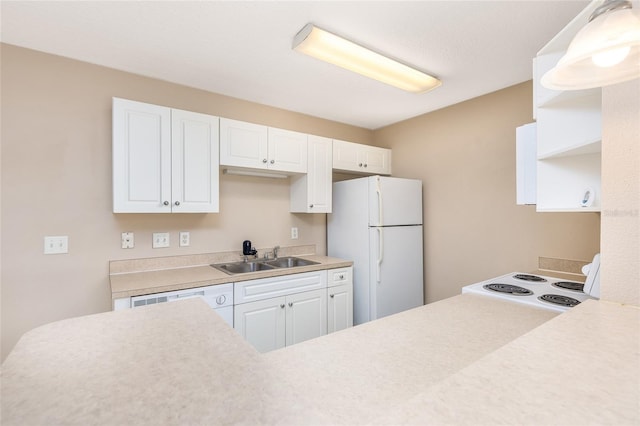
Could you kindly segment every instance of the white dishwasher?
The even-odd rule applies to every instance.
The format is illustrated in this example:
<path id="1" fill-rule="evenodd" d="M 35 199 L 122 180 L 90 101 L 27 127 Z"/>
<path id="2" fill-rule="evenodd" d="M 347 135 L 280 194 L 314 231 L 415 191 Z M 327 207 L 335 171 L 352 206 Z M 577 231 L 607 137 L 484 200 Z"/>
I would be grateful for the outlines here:
<path id="1" fill-rule="evenodd" d="M 160 303 L 170 302 L 197 297 L 201 297 L 210 306 L 233 328 L 233 283 L 228 284 L 214 285 L 210 286 L 193 288 L 168 292 L 157 293 L 146 295 L 131 297 L 129 308 L 133 308 Z"/>

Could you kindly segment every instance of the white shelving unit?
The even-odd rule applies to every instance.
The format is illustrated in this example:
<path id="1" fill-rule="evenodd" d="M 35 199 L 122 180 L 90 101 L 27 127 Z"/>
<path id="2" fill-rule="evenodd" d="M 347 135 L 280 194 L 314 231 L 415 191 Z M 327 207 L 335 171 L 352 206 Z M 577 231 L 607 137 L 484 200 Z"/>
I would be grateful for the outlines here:
<path id="1" fill-rule="evenodd" d="M 590 4 L 552 40 L 538 52 L 533 64 L 534 92 L 534 117 L 537 121 L 537 211 L 546 212 L 600 212 L 601 200 L 601 139 L 602 135 L 601 110 L 601 88 L 573 91 L 559 91 L 547 89 L 539 83 L 545 72 L 552 68 L 564 54 L 571 40 L 587 21 L 590 14 L 601 2 L 595 1 Z"/>

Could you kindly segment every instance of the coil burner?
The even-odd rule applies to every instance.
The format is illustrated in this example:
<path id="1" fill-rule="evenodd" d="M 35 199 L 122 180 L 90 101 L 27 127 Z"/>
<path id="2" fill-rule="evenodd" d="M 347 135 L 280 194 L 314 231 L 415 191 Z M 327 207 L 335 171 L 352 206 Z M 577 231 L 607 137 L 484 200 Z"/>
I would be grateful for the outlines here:
<path id="1" fill-rule="evenodd" d="M 525 274 L 517 274 L 513 276 L 513 278 L 525 281 L 532 282 L 545 282 L 548 280 L 546 279 L 538 276 Z"/>
<path id="2" fill-rule="evenodd" d="M 501 293 L 506 293 L 514 295 L 523 296 L 533 295 L 532 291 L 522 287 L 514 285 L 509 284 L 495 283 L 490 283 L 492 284 L 487 284 L 483 286 L 485 289 Z"/>
<path id="3" fill-rule="evenodd" d="M 582 292 L 584 287 L 584 284 L 578 282 L 562 281 L 558 281 L 560 282 L 556 282 L 552 283 L 553 286 L 559 288 L 573 291 L 577 291 Z"/>
<path id="4" fill-rule="evenodd" d="M 574 307 L 581 302 L 573 298 L 566 296 L 554 294 L 545 294 L 538 297 L 539 300 L 556 305 L 567 307 Z"/>

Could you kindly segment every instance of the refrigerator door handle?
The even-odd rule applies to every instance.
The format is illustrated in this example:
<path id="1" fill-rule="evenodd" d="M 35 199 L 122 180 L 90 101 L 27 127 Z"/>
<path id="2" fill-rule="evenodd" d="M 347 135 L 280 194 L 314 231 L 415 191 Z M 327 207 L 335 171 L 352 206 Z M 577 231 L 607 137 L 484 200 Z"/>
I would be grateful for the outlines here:
<path id="1" fill-rule="evenodd" d="M 383 220 L 383 204 L 382 193 L 380 183 L 380 177 L 376 177 L 376 191 L 378 202 L 378 225 L 376 226 L 383 226 L 384 221 Z"/>
<path id="2" fill-rule="evenodd" d="M 383 260 L 384 250 L 383 229 L 381 228 L 377 228 L 377 229 L 379 236 L 379 249 L 377 263 L 377 274 L 376 278 L 378 283 L 382 282 L 381 281 L 381 264 Z"/>

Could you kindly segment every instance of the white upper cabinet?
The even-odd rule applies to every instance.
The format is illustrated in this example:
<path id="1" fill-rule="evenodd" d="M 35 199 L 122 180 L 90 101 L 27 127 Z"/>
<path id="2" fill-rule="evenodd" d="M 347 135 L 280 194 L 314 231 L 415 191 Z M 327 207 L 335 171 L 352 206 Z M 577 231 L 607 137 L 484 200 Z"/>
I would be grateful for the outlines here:
<path id="1" fill-rule="evenodd" d="M 291 178 L 290 193 L 290 211 L 294 213 L 331 213 L 332 205 L 332 140 L 327 138 L 310 135 L 308 137 L 308 165 L 306 174 L 293 176 Z"/>
<path id="2" fill-rule="evenodd" d="M 540 83 L 542 76 L 555 65 L 564 54 L 569 43 L 595 8 L 595 4 L 590 4 L 587 8 L 544 47 L 537 55 L 533 63 L 534 97 L 534 117 L 537 121 L 537 162 L 536 197 L 537 211 L 566 211 L 570 212 L 601 211 L 601 140 L 602 136 L 601 99 L 601 89 L 558 91 L 545 88 Z"/>
<path id="3" fill-rule="evenodd" d="M 173 212 L 219 212 L 219 121 L 218 117 L 181 110 L 172 109 L 172 192 Z"/>
<path id="4" fill-rule="evenodd" d="M 113 213 L 218 212 L 219 167 L 218 162 L 218 118 L 206 115 L 122 99 L 113 98 Z"/>
<path id="5" fill-rule="evenodd" d="M 269 170 L 291 173 L 307 173 L 307 135 L 300 133 L 234 120 L 222 118 L 220 122 L 220 164 L 228 166 L 243 168 Z"/>
<path id="6" fill-rule="evenodd" d="M 307 151 L 308 135 L 301 133 L 269 127 L 268 130 L 268 155 L 269 159 L 268 166 L 270 169 L 294 173 L 306 173 L 308 164 Z"/>
<path id="7" fill-rule="evenodd" d="M 391 175 L 391 150 L 377 147 L 338 140 L 333 140 L 333 169 L 346 172 L 353 172 L 361 174 L 370 174 Z"/>

